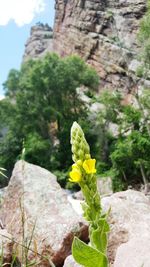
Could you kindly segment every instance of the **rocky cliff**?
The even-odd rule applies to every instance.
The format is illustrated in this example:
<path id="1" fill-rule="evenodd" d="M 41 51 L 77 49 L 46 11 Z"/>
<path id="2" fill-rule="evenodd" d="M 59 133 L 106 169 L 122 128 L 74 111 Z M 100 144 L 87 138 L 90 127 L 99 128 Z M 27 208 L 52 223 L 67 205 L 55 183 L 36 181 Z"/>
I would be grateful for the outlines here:
<path id="1" fill-rule="evenodd" d="M 101 87 L 124 89 L 126 92 L 132 90 L 137 82 L 137 78 L 133 76 L 138 63 L 136 59 L 138 54 L 137 33 L 139 26 L 139 22 L 146 9 L 146 0 L 67 0 L 56 0 L 56 11 L 54 29 L 54 46 L 56 51 L 62 56 L 75 53 L 81 55 L 85 60 L 96 68 L 101 78 Z"/>
<path id="2" fill-rule="evenodd" d="M 49 24 L 45 24 L 39 23 L 38 24 L 32 27 L 31 29 L 30 36 L 25 46 L 25 52 L 23 57 L 23 61 L 25 61 L 31 58 L 38 58 L 44 55 L 46 52 L 51 51 L 52 51 L 53 33 L 52 28 L 47 25 Z"/>
<path id="3" fill-rule="evenodd" d="M 41 41 L 36 43 L 35 41 L 38 30 L 33 27 L 31 31 L 31 36 L 26 46 L 25 58 L 32 55 L 35 57 L 43 55 L 43 52 L 52 50 L 63 56 L 73 54 L 78 54 L 86 60 L 90 64 L 95 67 L 99 74 L 101 79 L 100 89 L 105 88 L 117 88 L 127 93 L 134 90 L 139 80 L 136 75 L 136 70 L 139 64 L 138 60 L 139 48 L 137 42 L 137 34 L 139 27 L 139 23 L 146 10 L 146 0 L 56 0 L 55 9 L 56 9 L 53 36 L 53 49 L 52 46 L 52 38 L 48 39 L 46 45 L 41 45 L 45 40 L 41 35 L 40 40 Z"/>

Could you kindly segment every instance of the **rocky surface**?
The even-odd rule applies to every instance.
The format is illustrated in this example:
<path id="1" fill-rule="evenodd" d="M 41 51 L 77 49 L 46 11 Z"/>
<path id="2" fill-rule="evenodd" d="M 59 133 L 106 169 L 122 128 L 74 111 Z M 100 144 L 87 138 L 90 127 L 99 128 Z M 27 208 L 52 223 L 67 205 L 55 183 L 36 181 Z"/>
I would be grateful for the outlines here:
<path id="1" fill-rule="evenodd" d="M 0 255 L 2 255 L 3 259 L 3 263 L 6 264 L 2 266 L 10 266 L 11 261 L 12 257 L 13 244 L 12 237 L 5 229 L 0 229 Z M 0 228 L 2 227 L 0 224 Z"/>
<path id="2" fill-rule="evenodd" d="M 112 181 L 111 177 L 104 177 L 102 178 L 103 177 L 99 178 L 97 182 L 98 190 L 101 196 L 103 196 L 103 197 L 108 195 L 112 195 L 113 193 L 112 185 Z M 82 191 L 78 191 L 78 192 L 73 194 L 73 197 L 74 199 L 83 200 L 83 196 Z"/>
<path id="3" fill-rule="evenodd" d="M 47 52 L 51 52 L 52 50 L 52 43 L 53 33 L 52 28 L 47 25 L 41 24 L 40 23 L 37 25 L 32 27 L 31 29 L 30 36 L 25 45 L 25 50 L 23 58 L 23 62 L 32 58 L 33 59 L 38 58 L 44 56 Z"/>
<path id="4" fill-rule="evenodd" d="M 146 0 L 109 0 L 105 1 L 91 0 L 72 0 L 68 1 L 64 0 L 56 0 L 56 11 L 54 27 L 54 50 L 62 56 L 68 55 L 76 53 L 82 57 L 90 64 L 96 68 L 101 78 L 101 83 L 100 88 L 113 88 L 122 89 L 125 93 L 134 91 L 138 80 L 135 74 L 136 69 L 138 66 L 137 55 L 138 51 L 137 38 L 137 33 L 139 26 L 139 22 L 146 9 Z"/>
<path id="5" fill-rule="evenodd" d="M 64 266 L 62 267 L 82 267 L 82 266 L 76 263 L 73 258 L 71 254 L 70 256 L 67 257 L 64 263 Z"/>
<path id="6" fill-rule="evenodd" d="M 50 263 L 43 257 L 47 256 L 55 263 L 56 267 L 81 267 L 73 261 L 72 255 L 68 257 L 71 252 L 71 245 L 74 235 L 80 236 L 82 240 L 87 241 L 88 235 L 87 230 L 87 226 L 81 217 L 81 208 L 79 200 L 71 199 L 71 196 L 67 197 L 66 191 L 62 190 L 56 181 L 56 177 L 48 171 L 37 166 L 27 163 L 23 161 L 19 161 L 15 167 L 12 176 L 5 194 L 4 201 L 0 213 L 0 253 L 3 253 L 5 262 L 11 262 L 12 250 L 16 252 L 19 260 L 22 264 L 22 245 L 26 246 L 27 242 L 31 242 L 28 253 L 28 260 L 37 259 L 40 263 L 36 266 L 45 267 L 50 267 Z M 105 212 L 111 207 L 109 219 L 111 230 L 109 235 L 108 250 L 108 255 L 110 263 L 110 267 L 142 267 L 140 266 L 149 267 L 150 263 L 149 253 L 150 249 L 150 199 L 142 193 L 134 190 L 128 190 L 123 192 L 119 192 L 102 198 L 102 205 Z"/>
<path id="7" fill-rule="evenodd" d="M 111 261 L 114 262 L 114 267 L 124 267 L 128 266 L 133 267 L 138 267 L 142 266 L 146 267 L 150 266 L 149 249 L 150 251 L 150 240 L 149 236 L 150 230 L 150 203 L 149 199 L 142 193 L 132 190 L 128 190 L 128 191 L 116 193 L 110 197 L 104 199 L 103 203 L 105 208 L 108 209 L 109 206 L 111 206 L 111 215 L 110 217 L 111 229 L 109 241 L 109 249 L 108 249 Z"/>
<path id="8" fill-rule="evenodd" d="M 67 194 L 60 187 L 56 181 L 56 177 L 48 171 L 35 165 L 29 164 L 23 161 L 16 162 L 16 164 L 10 181 L 5 196 L 2 208 L 0 212 L 0 218 L 3 225 L 14 238 L 16 242 L 22 244 L 22 243 L 31 241 L 30 249 L 27 257 L 31 260 L 31 259 L 38 256 L 41 261 L 39 267 L 50 265 L 47 263 L 43 262 L 43 256 L 48 255 L 55 264 L 56 266 L 62 266 L 64 260 L 70 253 L 71 245 L 74 235 L 80 236 L 82 240 L 87 240 L 87 227 L 81 217 L 75 213 L 71 205 L 67 199 Z M 17 244 L 17 251 L 21 249 Z M 19 259 L 22 257 L 18 254 Z"/>
<path id="9" fill-rule="evenodd" d="M 7 192 L 7 187 L 3 187 L 5 188 L 1 188 L 0 191 L 0 208 L 3 202 L 3 200 L 5 196 L 6 190 Z"/>
<path id="10" fill-rule="evenodd" d="M 30 58 L 38 58 L 42 56 L 47 52 L 57 52 L 59 55 L 64 56 L 72 54 L 77 54 L 82 57 L 97 70 L 101 79 L 100 90 L 106 88 L 111 90 L 116 89 L 120 90 L 125 94 L 133 93 L 136 89 L 138 84 L 147 86 L 147 82 L 137 78 L 136 71 L 139 66 L 138 56 L 139 52 L 139 47 L 137 43 L 137 34 L 139 27 L 140 20 L 143 16 L 146 10 L 146 0 L 109 0 L 105 1 L 91 0 L 55 0 L 55 10 L 56 8 L 53 34 L 51 28 L 47 25 L 37 25 L 31 28 L 31 34 L 26 44 L 24 56 L 24 61 Z M 150 86 L 149 81 L 148 86 Z"/>
<path id="11" fill-rule="evenodd" d="M 102 199 L 102 203 L 105 210 L 108 210 L 111 206 L 111 211 L 109 219 L 111 230 L 109 236 L 108 253 L 109 259 L 111 263 L 110 267 L 128 267 L 126 266 L 135 267 L 149 267 L 150 265 L 149 250 L 150 252 L 150 239 L 149 235 L 150 231 L 150 200 L 142 193 L 132 190 L 128 190 L 128 191 L 116 193 L 109 197 L 105 197 Z M 76 264 L 70 255 L 65 262 L 64 267 L 77 267 L 80 266 Z"/>

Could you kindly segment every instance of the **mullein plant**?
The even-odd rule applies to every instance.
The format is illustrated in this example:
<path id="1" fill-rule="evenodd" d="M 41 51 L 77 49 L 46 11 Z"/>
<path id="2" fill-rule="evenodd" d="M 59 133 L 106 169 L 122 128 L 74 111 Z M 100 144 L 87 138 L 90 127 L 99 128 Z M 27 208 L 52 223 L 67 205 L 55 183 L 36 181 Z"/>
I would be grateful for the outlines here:
<path id="1" fill-rule="evenodd" d="M 108 214 L 104 214 L 102 211 L 100 195 L 99 195 L 97 187 L 96 170 L 95 163 L 96 165 L 96 160 L 91 158 L 89 146 L 85 138 L 84 133 L 80 126 L 77 122 L 74 122 L 71 129 L 71 136 L 72 154 L 73 152 L 72 158 L 74 162 L 71 172 L 69 173 L 71 182 L 79 184 L 83 193 L 85 201 L 82 205 L 83 213 L 84 211 L 83 217 L 88 221 L 89 225 L 89 237 L 90 241 L 89 246 L 80 240 L 76 237 L 74 238 L 72 246 L 72 253 L 74 258 L 77 263 L 85 267 L 109 267 L 107 256 L 107 235 L 109 231 L 109 226 L 107 222 L 107 218 Z"/>

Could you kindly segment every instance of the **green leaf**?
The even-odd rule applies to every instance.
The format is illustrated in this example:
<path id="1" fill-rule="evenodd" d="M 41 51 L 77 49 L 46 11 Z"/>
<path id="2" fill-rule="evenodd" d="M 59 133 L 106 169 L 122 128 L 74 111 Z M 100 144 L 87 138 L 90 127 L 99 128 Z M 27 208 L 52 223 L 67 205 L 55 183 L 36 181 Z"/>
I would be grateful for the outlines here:
<path id="1" fill-rule="evenodd" d="M 108 267 L 108 262 L 106 256 L 102 253 L 95 249 L 89 246 L 80 240 L 76 237 L 75 236 L 72 246 L 72 253 L 74 258 L 77 263 L 84 266 L 85 267 Z"/>
<path id="2" fill-rule="evenodd" d="M 101 229 L 99 228 L 93 231 L 92 232 L 90 236 L 90 238 L 92 246 L 93 246 L 98 250 L 104 253 L 106 252 L 107 246 L 107 234 L 105 232 L 101 231 Z"/>
<path id="3" fill-rule="evenodd" d="M 100 226 L 102 230 L 101 231 L 106 233 L 110 231 L 110 228 L 108 223 L 105 218 L 100 218 L 99 222 L 99 226 Z"/>

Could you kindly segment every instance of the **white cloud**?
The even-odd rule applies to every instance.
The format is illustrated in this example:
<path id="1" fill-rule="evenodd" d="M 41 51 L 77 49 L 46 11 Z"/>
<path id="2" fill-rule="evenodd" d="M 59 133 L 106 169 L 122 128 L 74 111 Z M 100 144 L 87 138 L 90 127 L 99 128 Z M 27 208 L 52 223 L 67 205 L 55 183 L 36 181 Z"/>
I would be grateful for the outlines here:
<path id="1" fill-rule="evenodd" d="M 5 97 L 6 96 L 0 95 L 0 101 L 4 99 Z"/>
<path id="2" fill-rule="evenodd" d="M 37 13 L 41 13 L 45 8 L 45 0 L 0 0 L 0 25 L 3 26 L 8 24 L 8 23 L 11 19 L 15 21 L 15 22 L 18 26 L 22 26 L 25 24 L 29 24 Z"/>

